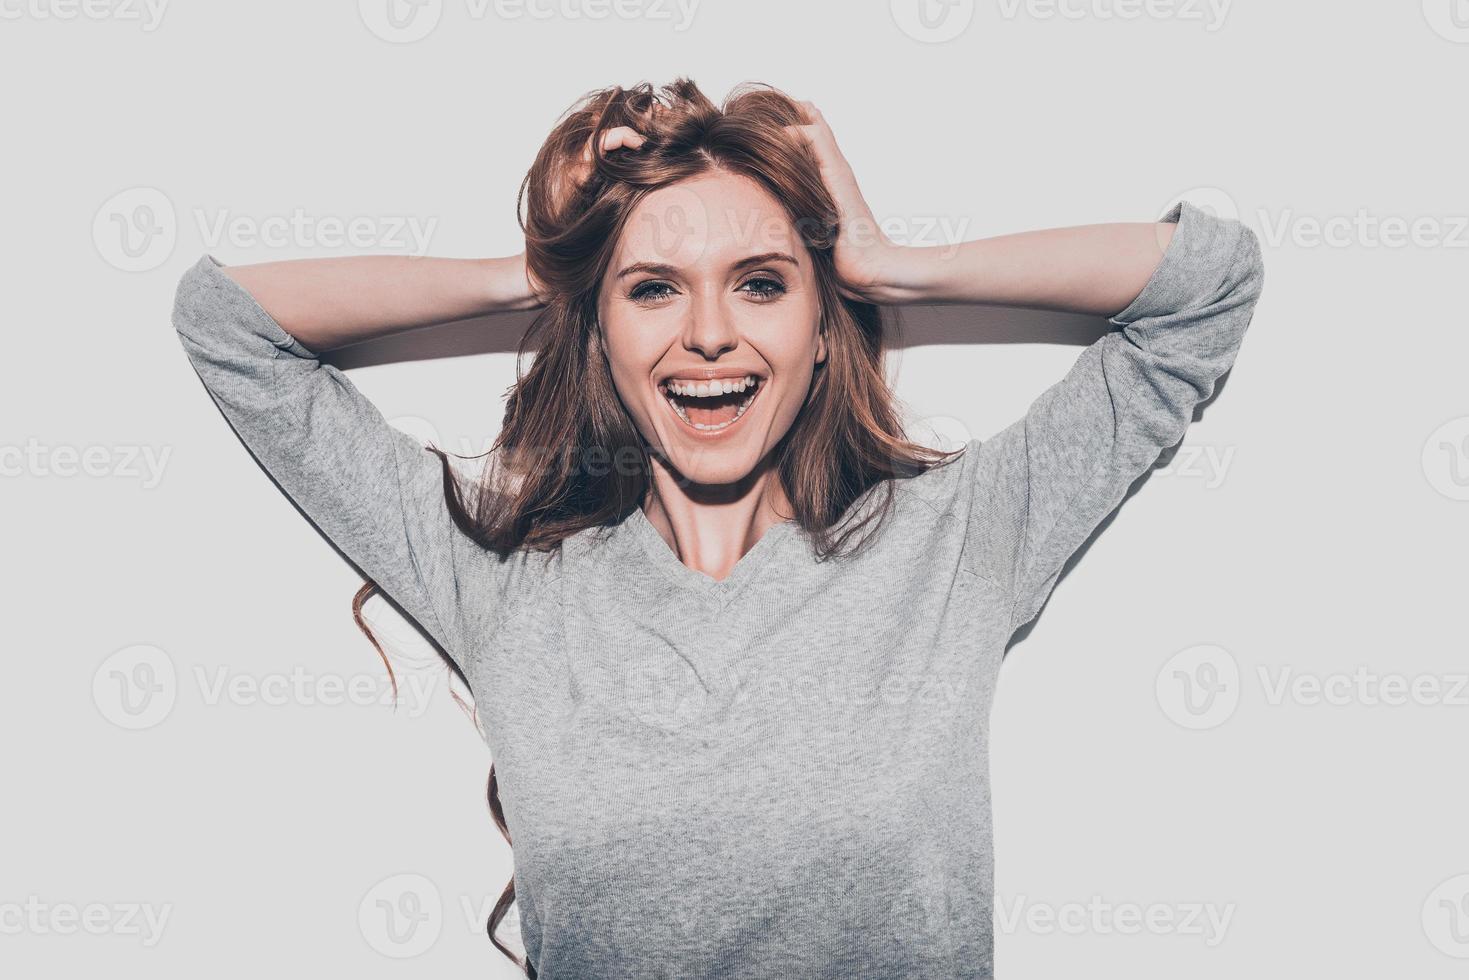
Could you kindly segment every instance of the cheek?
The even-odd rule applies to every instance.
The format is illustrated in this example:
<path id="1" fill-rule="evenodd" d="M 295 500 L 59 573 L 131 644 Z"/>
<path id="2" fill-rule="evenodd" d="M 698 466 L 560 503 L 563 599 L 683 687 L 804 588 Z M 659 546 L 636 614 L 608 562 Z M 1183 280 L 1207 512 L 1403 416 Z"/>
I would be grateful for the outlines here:
<path id="1" fill-rule="evenodd" d="M 632 325 L 614 322 L 603 324 L 602 343 L 613 381 L 619 393 L 631 408 L 639 401 L 635 393 L 646 389 L 664 349 L 651 331 L 634 329 Z"/>
<path id="2" fill-rule="evenodd" d="M 819 323 L 814 314 L 803 312 L 797 315 L 775 318 L 750 331 L 750 340 L 761 356 L 777 374 L 795 376 L 812 371 L 820 349 L 818 328 Z"/>

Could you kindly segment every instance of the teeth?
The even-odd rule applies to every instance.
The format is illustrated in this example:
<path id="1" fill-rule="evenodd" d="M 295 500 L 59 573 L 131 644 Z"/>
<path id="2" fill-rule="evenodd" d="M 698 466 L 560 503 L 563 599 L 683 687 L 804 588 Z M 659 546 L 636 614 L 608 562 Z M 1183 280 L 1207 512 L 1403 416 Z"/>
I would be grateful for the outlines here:
<path id="1" fill-rule="evenodd" d="M 692 422 L 684 408 L 669 393 L 682 394 L 686 397 L 706 397 L 710 392 L 710 386 L 702 382 L 696 385 L 671 382 L 664 386 L 666 400 L 675 413 L 686 423 L 697 429 L 712 431 L 720 430 L 733 424 L 743 415 L 755 398 L 754 387 L 756 380 L 752 375 L 739 380 L 723 379 L 724 393 L 751 389 L 750 395 L 737 407 L 735 416 L 727 422 L 711 425 Z M 699 394 L 683 394 L 688 388 L 703 389 Z"/>
<path id="2" fill-rule="evenodd" d="M 670 380 L 663 385 L 663 389 L 666 393 L 687 397 L 716 397 L 726 394 L 744 391 L 757 384 L 756 376 L 748 375 L 738 379 L 718 379 L 711 381 L 690 381 Z"/>

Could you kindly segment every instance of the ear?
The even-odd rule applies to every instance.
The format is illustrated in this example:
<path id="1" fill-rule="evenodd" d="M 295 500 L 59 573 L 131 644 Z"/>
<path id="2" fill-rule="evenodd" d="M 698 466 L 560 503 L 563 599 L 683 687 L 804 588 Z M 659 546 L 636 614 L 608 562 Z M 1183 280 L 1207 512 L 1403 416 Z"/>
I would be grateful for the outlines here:
<path id="1" fill-rule="evenodd" d="M 818 365 L 825 362 L 827 356 L 825 323 L 823 322 L 818 329 L 818 346 L 815 361 Z"/>

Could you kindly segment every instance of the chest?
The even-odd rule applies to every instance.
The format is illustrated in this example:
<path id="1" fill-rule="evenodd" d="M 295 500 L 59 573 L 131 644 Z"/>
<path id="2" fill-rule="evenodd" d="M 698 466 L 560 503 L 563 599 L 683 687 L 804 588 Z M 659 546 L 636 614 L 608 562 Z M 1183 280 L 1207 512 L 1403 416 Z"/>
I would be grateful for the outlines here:
<path id="1" fill-rule="evenodd" d="M 1004 599 L 985 581 L 938 567 L 916 587 L 893 589 L 882 575 L 864 575 L 861 568 L 812 565 L 751 585 L 731 598 L 662 589 L 655 604 L 638 594 L 638 576 L 581 579 L 575 588 L 553 590 L 500 625 L 478 657 L 473 678 L 518 855 L 533 847 L 532 834 L 550 850 L 598 841 L 628 854 L 668 839 L 707 836 L 709 826 L 759 828 L 774 819 L 788 826 L 828 820 L 831 813 L 845 813 L 880 835 L 884 819 L 899 821 L 982 755 L 994 680 L 1005 638 L 995 626 Z"/>

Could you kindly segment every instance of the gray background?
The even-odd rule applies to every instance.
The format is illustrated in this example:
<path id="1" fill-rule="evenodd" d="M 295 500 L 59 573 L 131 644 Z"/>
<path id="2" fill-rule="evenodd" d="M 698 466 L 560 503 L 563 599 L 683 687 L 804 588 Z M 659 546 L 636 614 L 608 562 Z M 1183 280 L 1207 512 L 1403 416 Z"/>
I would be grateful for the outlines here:
<path id="1" fill-rule="evenodd" d="M 919 3 L 632 2 L 427 3 L 390 22 L 385 3 L 12 2 L 0 7 L 6 158 L 0 454 L 6 620 L 13 630 L 0 709 L 5 759 L 0 841 L 0 968 L 13 976 L 120 975 L 516 976 L 481 930 L 512 861 L 483 804 L 488 755 L 429 648 L 376 603 L 405 691 L 396 713 L 384 705 L 384 668 L 349 614 L 358 578 L 259 471 L 196 382 L 168 321 L 175 281 L 205 251 L 229 264 L 321 255 L 412 250 L 416 226 L 434 255 L 504 255 L 520 249 L 513 197 L 537 147 L 561 111 L 587 89 L 690 74 L 716 100 L 740 80 L 764 80 L 822 107 L 876 212 L 898 238 L 929 245 L 1044 226 L 1157 218 L 1177 196 L 1243 219 L 1262 236 L 1268 277 L 1252 330 L 1219 398 L 1085 553 L 1006 661 L 991 730 L 997 857 L 997 966 L 1001 977 L 1461 976 L 1469 963 L 1469 846 L 1462 755 L 1469 729 L 1462 602 L 1469 507 L 1469 399 L 1462 291 L 1469 246 L 1461 99 L 1469 55 L 1469 2 L 1367 4 L 1094 0 Z M 909 309 L 891 375 L 918 431 L 944 441 L 998 432 L 1064 372 L 1101 325 L 1083 318 L 964 308 Z M 479 452 L 498 429 L 522 316 L 413 331 L 337 359 L 393 423 L 462 453 Z"/>

